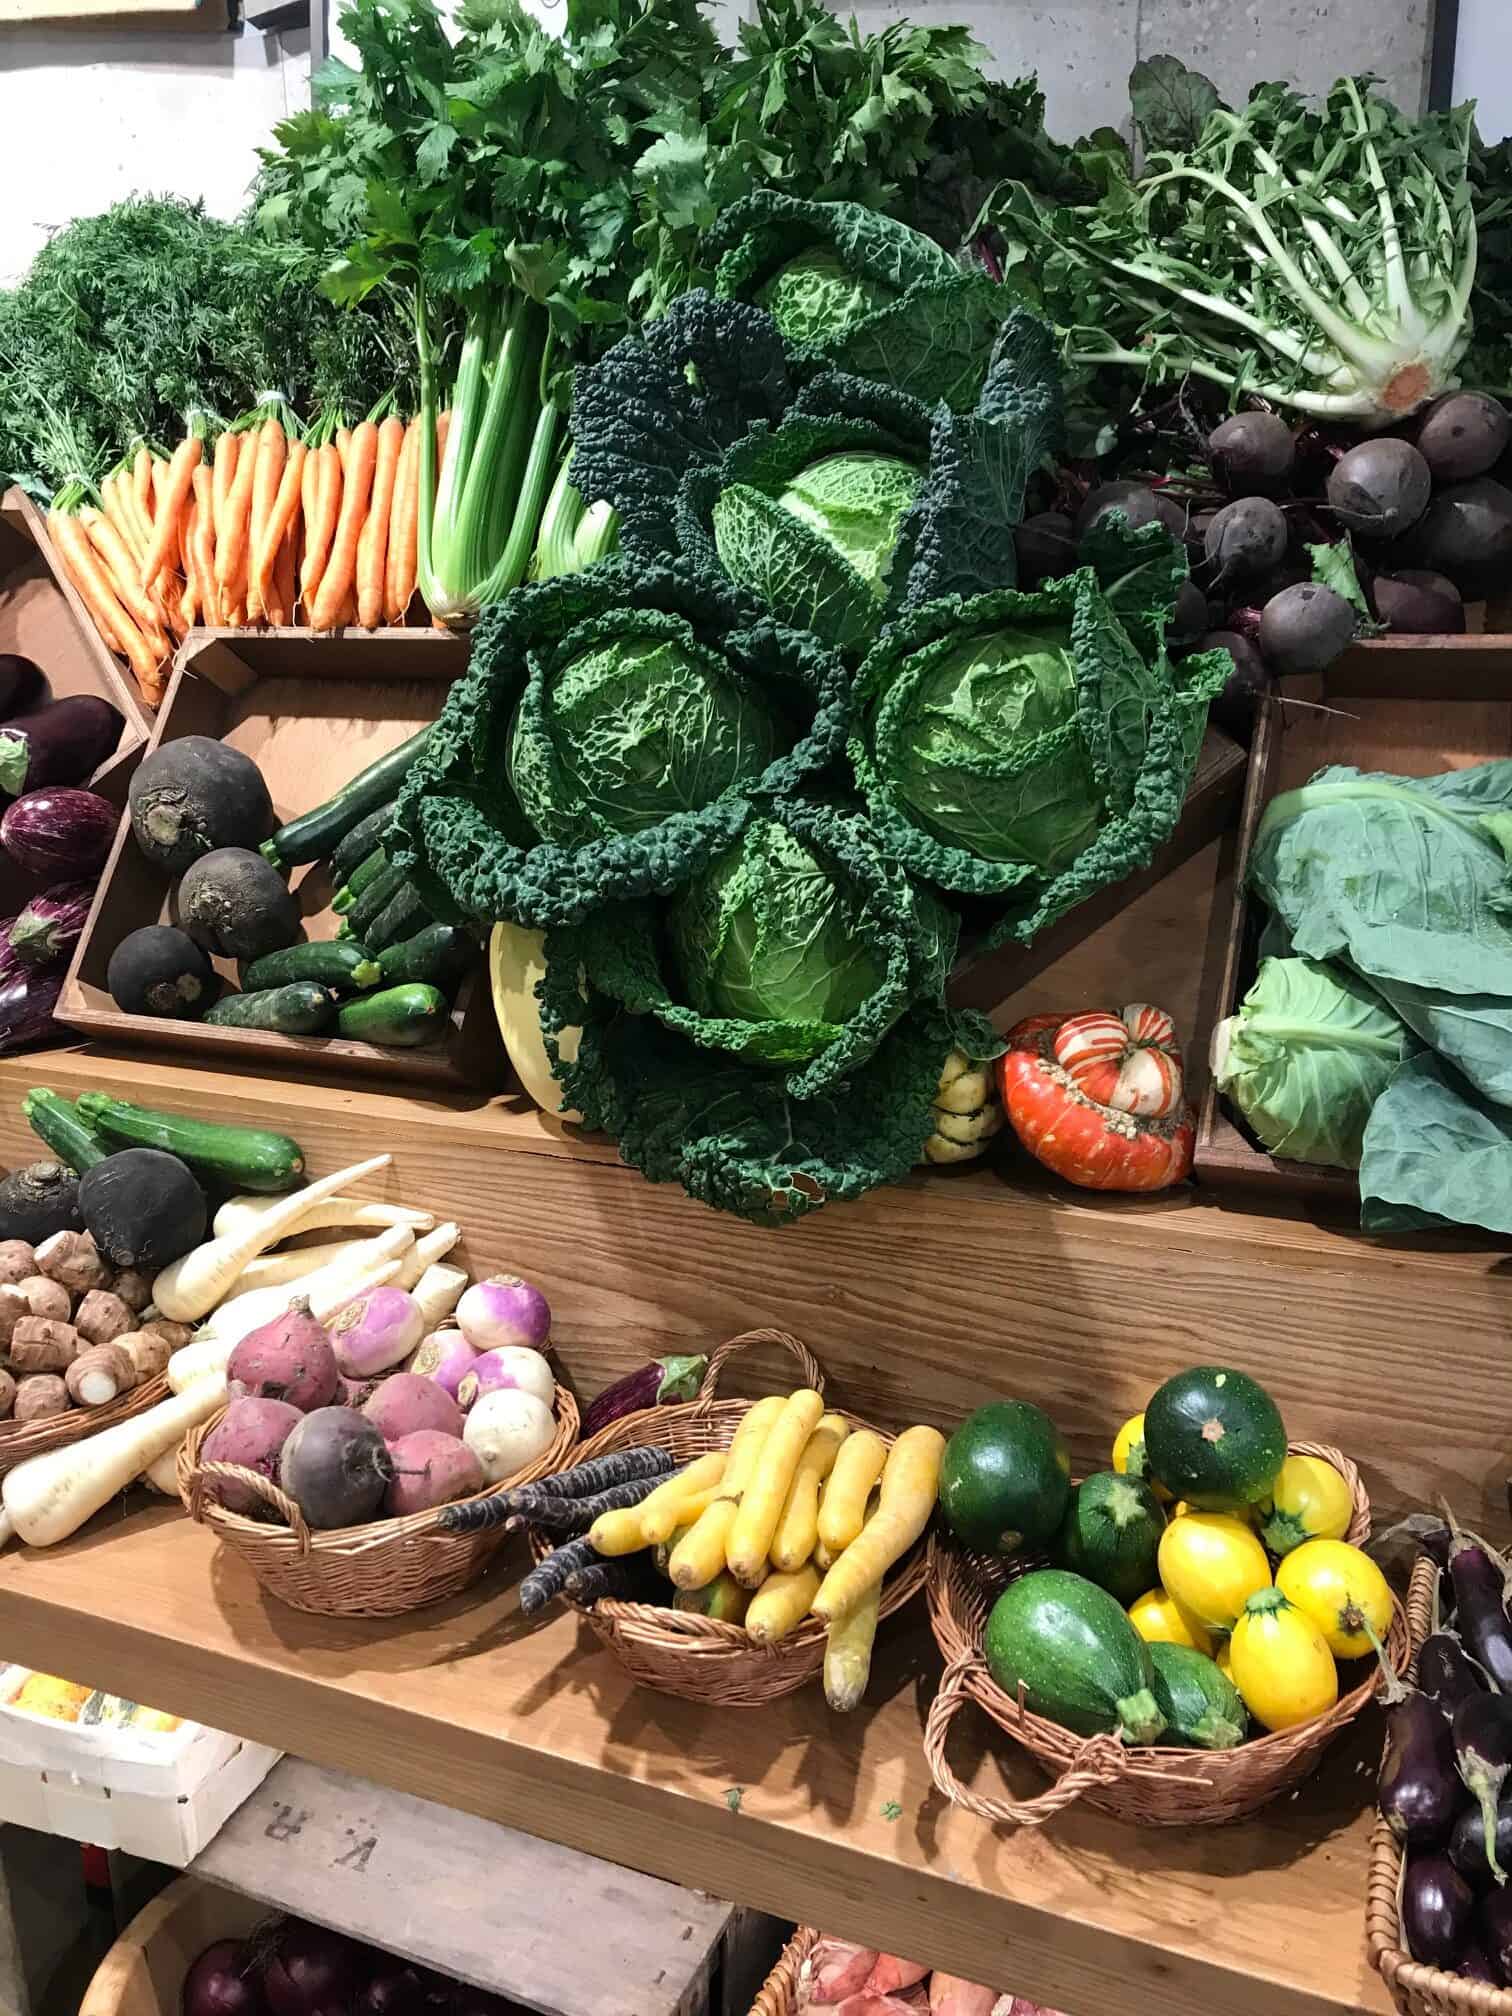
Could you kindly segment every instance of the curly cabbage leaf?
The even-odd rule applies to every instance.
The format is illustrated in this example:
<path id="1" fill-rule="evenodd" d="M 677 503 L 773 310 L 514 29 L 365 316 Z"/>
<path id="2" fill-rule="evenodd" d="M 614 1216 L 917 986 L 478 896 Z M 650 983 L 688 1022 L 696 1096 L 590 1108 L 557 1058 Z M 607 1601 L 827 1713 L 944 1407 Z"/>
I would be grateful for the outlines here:
<path id="1" fill-rule="evenodd" d="M 966 270 L 930 239 L 897 221 L 855 204 L 810 201 L 761 189 L 725 209 L 707 238 L 707 249 L 718 258 L 715 287 L 721 297 L 755 302 L 771 311 L 795 358 L 810 368 L 826 366 L 891 384 L 928 402 L 968 409 L 981 392 L 996 331 L 1014 305 L 1011 295 L 983 272 Z"/>
<path id="2" fill-rule="evenodd" d="M 407 860 L 441 913 L 541 927 L 586 916 L 607 903 L 673 893 L 738 840 L 758 806 L 797 791 L 831 764 L 843 745 L 847 715 L 845 668 L 814 637 L 783 628 L 727 586 L 666 567 L 614 561 L 516 591 L 487 613 L 476 634 L 468 672 L 455 686 L 400 795 L 395 816 Z"/>
<path id="3" fill-rule="evenodd" d="M 1211 1065 L 1218 1088 L 1235 1104 L 1261 1142 L 1278 1157 L 1357 1170 L 1371 1112 L 1405 1056 L 1416 1047 L 1409 1031 L 1371 989 L 1344 968 L 1295 957 L 1265 959 L 1238 1012 L 1214 1028 Z"/>

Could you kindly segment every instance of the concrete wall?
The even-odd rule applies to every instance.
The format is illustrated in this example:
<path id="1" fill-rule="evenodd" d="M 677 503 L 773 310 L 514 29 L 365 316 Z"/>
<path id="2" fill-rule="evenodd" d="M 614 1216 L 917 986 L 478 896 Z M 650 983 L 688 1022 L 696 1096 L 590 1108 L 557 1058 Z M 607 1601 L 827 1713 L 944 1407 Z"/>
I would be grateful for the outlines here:
<path id="1" fill-rule="evenodd" d="M 1454 78 L 1455 101 L 1473 98 L 1477 104 L 1477 123 L 1484 138 L 1497 139 L 1512 133 L 1512 4 L 1507 0 L 1459 0 L 1458 37 Z"/>
<path id="2" fill-rule="evenodd" d="M 9 27 L 0 36 L 0 129 L 9 141 L 6 200 L 0 208 L 0 282 L 20 274 L 49 230 L 133 192 L 198 194 L 223 215 L 239 209 L 255 164 L 254 150 L 276 119 L 305 100 L 308 39 L 123 28 L 118 31 Z M 1139 57 L 1169 50 L 1209 72 L 1229 95 L 1241 96 L 1257 77 L 1281 76 L 1315 89 L 1346 69 L 1368 67 L 1383 76 L 1402 104 L 1416 107 L 1423 91 L 1433 0 L 1046 0 L 856 0 L 856 12 L 868 29 L 900 16 L 967 22 L 1009 75 L 1039 69 L 1054 131 L 1073 134 L 1127 117 L 1127 72 Z M 1461 0 L 1462 15 L 1479 36 L 1477 68 L 1498 73 L 1465 77 L 1461 84 L 1501 103 L 1502 130 L 1512 125 L 1512 0 Z M 548 22 L 562 0 L 534 0 Z M 732 18 L 739 0 L 725 0 L 718 13 Z"/>

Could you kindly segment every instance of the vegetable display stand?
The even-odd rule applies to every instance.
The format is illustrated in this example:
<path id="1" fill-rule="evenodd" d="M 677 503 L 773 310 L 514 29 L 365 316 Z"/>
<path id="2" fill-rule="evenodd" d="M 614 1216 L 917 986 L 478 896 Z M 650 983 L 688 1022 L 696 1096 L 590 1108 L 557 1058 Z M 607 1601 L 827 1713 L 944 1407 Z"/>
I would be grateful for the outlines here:
<path id="1" fill-rule="evenodd" d="M 1278 793 L 1298 788 L 1324 766 L 1343 763 L 1364 771 L 1429 776 L 1512 756 L 1512 639 L 1461 637 L 1428 640 L 1406 637 L 1381 640 L 1345 651 L 1318 679 L 1288 681 L 1282 695 L 1265 701 L 1257 715 L 1248 781 L 1238 834 L 1233 901 L 1217 994 L 1217 1020 L 1235 1014 L 1255 978 L 1264 907 L 1247 893 L 1246 876 L 1265 809 Z M 1358 1204 L 1360 1186 L 1351 1170 L 1273 1156 L 1248 1132 L 1210 1080 L 1199 1117 L 1194 1156 L 1196 1180 L 1215 1191 L 1305 1198 L 1347 1209 Z"/>
<path id="2" fill-rule="evenodd" d="M 799 1927 L 784 1948 L 750 2010 L 749 2016 L 797 2016 L 804 1964 L 817 1946 L 821 1935 L 816 1928 Z"/>
<path id="3" fill-rule="evenodd" d="M 80 2005 L 79 2016 L 180 2016 L 184 1979 L 193 1960 L 217 1939 L 246 1937 L 266 1914 L 263 1907 L 253 1900 L 190 1877 L 180 1877 L 142 1909 L 118 1937 L 98 1967 Z"/>
<path id="4" fill-rule="evenodd" d="M 221 740 L 259 765 L 280 819 L 306 811 L 435 718 L 466 659 L 465 646 L 427 630 L 323 637 L 278 632 L 192 639 L 184 649 L 161 710 L 152 749 L 191 735 Z M 399 1047 L 342 1035 L 300 1036 L 253 1028 L 119 1011 L 107 983 L 108 962 L 119 943 L 138 928 L 172 922 L 169 877 L 143 855 L 127 822 L 122 822 L 58 1004 L 58 1018 L 92 1038 L 162 1049 L 191 1057 L 277 1070 L 289 1077 L 362 1075 L 442 1087 L 503 1082 L 505 1071 L 481 947 L 475 969 L 462 980 L 439 1038 L 417 1047 Z M 318 864 L 293 870 L 291 887 L 310 940 L 333 940 L 339 920 L 330 907 L 334 892 Z M 221 960 L 216 969 L 234 981 L 235 963 Z"/>
<path id="5" fill-rule="evenodd" d="M 1384 1818 L 1379 1819 L 1372 1839 L 1367 1881 L 1366 1918 L 1367 1952 L 1402 2016 L 1512 2016 L 1512 1989 L 1502 1989 L 1413 1960 L 1403 1947 L 1400 1917 L 1400 1894 L 1404 1863 L 1401 1845 Z M 1434 1628 L 1434 1603 L 1440 1574 L 1431 1559 L 1422 1555 L 1414 1566 L 1405 1609 L 1413 1656 Z"/>
<path id="6" fill-rule="evenodd" d="M 757 1644 L 741 1626 L 652 1604 L 602 1598 L 591 1606 L 575 1605 L 637 1684 L 711 1707 L 759 1707 L 797 1690 L 821 1675 L 826 1647 L 826 1627 L 811 1616 L 770 1647 Z M 684 1405 L 655 1407 L 616 1421 L 583 1444 L 579 1461 L 635 1447 L 656 1446 L 668 1448 L 680 1465 L 728 1445 L 752 1401 L 715 1398 L 722 1370 L 733 1354 L 767 1345 L 788 1351 L 798 1363 L 803 1384 L 823 1393 L 824 1374 L 805 1345 L 783 1331 L 761 1329 L 743 1333 L 712 1352 L 697 1399 Z M 878 1616 L 887 1618 L 918 1593 L 924 1584 L 924 1549 L 917 1545 L 887 1578 Z M 549 1537 L 531 1527 L 529 1544 L 538 1562 L 552 1550 Z M 874 1426 L 846 1413 L 852 1429 Z M 882 1434 L 889 1449 L 895 1437 Z"/>
<path id="7" fill-rule="evenodd" d="M 236 1465 L 200 1462 L 201 1446 L 225 1413 L 223 1408 L 187 1436 L 179 1452 L 177 1474 L 182 1499 L 191 1516 L 211 1529 L 244 1562 L 266 1591 L 296 1609 L 320 1615 L 382 1617 L 402 1615 L 458 1593 L 476 1581 L 505 1539 L 504 1526 L 457 1536 L 440 1531 L 441 1507 L 352 1527 L 311 1531 L 297 1505 L 266 1477 Z M 477 1495 L 484 1498 L 536 1481 L 563 1467 L 578 1441 L 579 1415 L 573 1396 L 559 1384 L 555 1397 L 557 1432 L 541 1457 L 521 1472 Z M 206 1489 L 216 1476 L 236 1481 L 256 1493 L 279 1523 L 269 1523 L 225 1510 Z"/>
<path id="8" fill-rule="evenodd" d="M 1040 1826 L 1080 1798 L 1119 1819 L 1142 1826 L 1216 1825 L 1245 1817 L 1302 1782 L 1313 1771 L 1328 1744 L 1371 1700 L 1383 1680 L 1378 1664 L 1327 1712 L 1307 1723 L 1220 1751 L 1126 1746 L 1114 1735 L 1084 1738 L 1034 1713 L 997 1686 L 982 1655 L 983 1636 L 992 1604 L 1007 1582 L 1043 1563 L 1034 1556 L 994 1562 L 959 1549 L 935 1535 L 930 1539 L 927 1590 L 932 1626 L 947 1668 L 926 1724 L 925 1750 L 936 1785 L 953 1803 L 991 1822 L 1015 1826 Z M 1022 1801 L 982 1797 L 960 1783 L 944 1756 L 950 1725 L 967 1704 L 974 1704 L 1026 1749 L 1055 1782 L 1044 1794 Z M 1292 1443 L 1291 1454 L 1318 1456 L 1338 1469 L 1350 1487 L 1354 1509 L 1346 1538 L 1358 1546 L 1370 1536 L 1369 1502 L 1355 1466 L 1335 1447 Z M 1385 1655 L 1396 1674 L 1406 1671 L 1410 1649 L 1406 1613 L 1396 1603 Z"/>
<path id="9" fill-rule="evenodd" d="M 160 1375 L 120 1395 L 117 1399 L 98 1407 L 71 1406 L 66 1412 L 27 1423 L 6 1422 L 0 1425 L 0 1478 L 25 1460 L 78 1442 L 150 1409 L 171 1394 L 166 1378 Z"/>

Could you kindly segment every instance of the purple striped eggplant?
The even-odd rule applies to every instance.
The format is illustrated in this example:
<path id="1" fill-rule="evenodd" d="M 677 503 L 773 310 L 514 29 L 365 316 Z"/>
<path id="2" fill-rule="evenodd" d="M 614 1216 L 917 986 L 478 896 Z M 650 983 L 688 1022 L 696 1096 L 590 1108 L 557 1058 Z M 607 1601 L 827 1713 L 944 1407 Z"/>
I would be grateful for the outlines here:
<path id="1" fill-rule="evenodd" d="M 20 867 L 38 876 L 80 878 L 97 877 L 109 852 L 119 816 L 109 801 L 96 793 L 76 787 L 60 786 L 31 791 L 12 803 L 0 819 L 0 849 Z"/>
<path id="2" fill-rule="evenodd" d="M 33 1047 L 60 1033 L 52 1015 L 62 986 L 62 974 L 28 971 L 0 981 L 0 1054 Z"/>
<path id="3" fill-rule="evenodd" d="M 10 931 L 17 921 L 16 916 L 0 919 L 0 984 L 28 970 L 12 947 L 10 941 Z"/>
<path id="4" fill-rule="evenodd" d="M 71 695 L 0 722 L 0 790 L 13 798 L 47 785 L 73 785 L 87 779 L 116 749 L 125 720 L 118 709 L 98 695 Z"/>
<path id="5" fill-rule="evenodd" d="M 708 1365 L 705 1355 L 670 1355 L 663 1359 L 654 1359 L 598 1394 L 587 1409 L 582 1422 L 582 1436 L 585 1440 L 613 1422 L 655 1406 L 692 1400 Z"/>
<path id="6" fill-rule="evenodd" d="M 65 963 L 81 934 L 95 894 L 92 884 L 77 882 L 56 885 L 31 900 L 12 923 L 8 935 L 9 946 L 24 967 L 43 972 Z"/>

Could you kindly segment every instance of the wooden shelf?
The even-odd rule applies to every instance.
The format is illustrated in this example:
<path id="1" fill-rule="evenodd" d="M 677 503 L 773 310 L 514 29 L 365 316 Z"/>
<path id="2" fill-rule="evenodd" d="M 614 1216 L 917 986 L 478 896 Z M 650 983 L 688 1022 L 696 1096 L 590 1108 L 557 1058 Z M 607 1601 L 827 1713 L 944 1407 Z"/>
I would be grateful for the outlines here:
<path id="1" fill-rule="evenodd" d="M 920 1745 L 921 1713 L 939 1673 L 931 1640 L 901 1620 L 880 1649 L 869 1703 L 853 1718 L 832 1716 L 812 1689 L 759 1712 L 708 1711 L 635 1689 L 573 1616 L 528 1626 L 518 1616 L 510 1557 L 473 1596 L 384 1624 L 310 1618 L 273 1603 L 207 1533 L 167 1506 L 107 1512 L 64 1548 L 0 1555 L 0 1642 L 7 1655 L 286 1747 L 296 1755 L 665 1877 L 991 1981 L 1080 2016 L 1120 2009 L 1130 2016 L 1379 2016 L 1390 2004 L 1364 1959 L 1363 1905 L 1374 1717 L 1299 1795 L 1240 1827 L 1139 1832 L 1082 1811 L 1030 1835 L 999 1834 L 950 1809 L 932 1791 Z M 970 1755 L 974 1725 L 952 1757 L 968 1780 L 998 1782 L 997 1762 Z"/>

